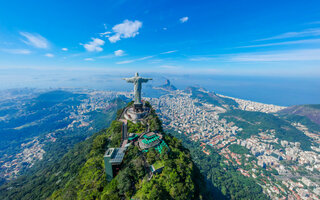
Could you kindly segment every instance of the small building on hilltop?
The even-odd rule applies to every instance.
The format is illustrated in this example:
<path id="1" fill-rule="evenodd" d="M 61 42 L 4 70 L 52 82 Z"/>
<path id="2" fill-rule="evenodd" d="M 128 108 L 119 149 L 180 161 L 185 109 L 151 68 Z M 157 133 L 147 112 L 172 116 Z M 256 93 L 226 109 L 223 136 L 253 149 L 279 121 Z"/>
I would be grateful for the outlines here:
<path id="1" fill-rule="evenodd" d="M 123 160 L 125 154 L 126 148 L 124 147 L 120 147 L 122 148 L 109 148 L 106 152 L 104 156 L 104 160 L 106 176 L 107 180 L 110 181 L 112 180 L 115 175 L 116 177 L 116 175 L 120 169 L 120 166 Z"/>
<path id="2" fill-rule="evenodd" d="M 167 144 L 162 140 L 163 135 L 158 133 L 152 132 L 142 134 L 139 138 L 138 141 L 139 148 L 144 152 L 147 152 L 149 148 L 154 148 L 161 154 L 162 151 L 164 147 L 166 147 L 168 148 Z"/>

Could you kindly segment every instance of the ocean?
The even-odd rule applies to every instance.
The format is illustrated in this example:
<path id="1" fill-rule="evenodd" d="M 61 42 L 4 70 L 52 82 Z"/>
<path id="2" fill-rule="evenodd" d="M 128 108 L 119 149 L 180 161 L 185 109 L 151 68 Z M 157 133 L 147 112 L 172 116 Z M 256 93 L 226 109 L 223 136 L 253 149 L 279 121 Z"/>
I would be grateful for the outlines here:
<path id="1" fill-rule="evenodd" d="M 191 75 L 144 73 L 140 76 L 151 77 L 155 80 L 148 82 L 144 87 L 158 86 L 163 84 L 167 78 L 179 89 L 184 89 L 189 86 L 200 86 L 210 91 L 229 96 L 264 103 L 285 106 L 304 104 L 320 104 L 320 78 L 284 77 L 250 76 L 236 76 L 214 75 Z M 0 76 L 0 89 L 19 88 L 86 88 L 102 90 L 123 90 L 128 91 L 132 90 L 132 84 L 129 84 L 120 78 L 134 76 L 134 74 L 129 73 L 115 74 L 99 73 L 95 72 L 89 73 L 75 73 L 71 72 L 67 73 L 52 72 L 50 73 L 42 71 L 41 73 L 2 73 Z"/>
<path id="2" fill-rule="evenodd" d="M 320 104 L 320 78 L 272 77 L 266 77 L 260 76 L 256 77 L 250 76 L 247 77 L 243 76 L 223 76 L 219 75 L 211 76 L 213 75 L 204 76 L 191 76 L 177 77 L 172 80 L 172 84 L 181 89 L 186 87 L 189 85 L 198 85 L 210 91 L 211 91 L 228 96 L 264 103 L 286 106 L 305 104 Z"/>

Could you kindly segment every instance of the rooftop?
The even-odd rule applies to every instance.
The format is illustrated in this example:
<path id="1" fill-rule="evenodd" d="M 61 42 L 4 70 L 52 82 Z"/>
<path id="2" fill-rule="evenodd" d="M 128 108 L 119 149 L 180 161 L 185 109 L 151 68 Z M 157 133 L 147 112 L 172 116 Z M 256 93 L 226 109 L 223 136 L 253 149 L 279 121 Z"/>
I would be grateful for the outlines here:
<path id="1" fill-rule="evenodd" d="M 147 149 L 151 147 L 153 147 L 157 145 L 161 142 L 161 138 L 157 134 L 153 132 L 149 132 L 149 133 L 144 134 L 140 136 L 139 141 L 138 139 L 139 147 L 142 149 Z"/>
<path id="2" fill-rule="evenodd" d="M 114 148 L 109 148 L 106 152 L 104 156 L 105 157 L 112 157 L 114 150 Z"/>
<path id="3" fill-rule="evenodd" d="M 125 147 L 120 147 L 122 148 L 109 148 L 106 152 L 104 157 L 111 157 L 110 161 L 108 162 L 114 165 L 122 164 L 121 163 L 124 157 L 126 149 Z"/>

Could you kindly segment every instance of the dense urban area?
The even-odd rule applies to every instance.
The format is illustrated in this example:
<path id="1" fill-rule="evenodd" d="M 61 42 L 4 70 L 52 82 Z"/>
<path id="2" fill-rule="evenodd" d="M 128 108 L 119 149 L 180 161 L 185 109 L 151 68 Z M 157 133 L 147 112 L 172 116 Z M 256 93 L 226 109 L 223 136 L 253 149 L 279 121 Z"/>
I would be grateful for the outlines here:
<path id="1" fill-rule="evenodd" d="M 319 132 L 312 132 L 305 126 L 300 123 L 292 123 L 293 126 L 300 130 L 307 136 L 313 139 L 319 146 L 311 146 L 311 150 L 303 150 L 300 146 L 300 142 L 291 142 L 284 139 L 280 139 L 275 136 L 275 130 L 268 129 L 246 138 L 239 137 L 238 133 L 242 131 L 242 127 L 237 127 L 234 122 L 229 122 L 220 115 L 226 112 L 226 108 L 213 105 L 209 103 L 200 102 L 198 98 L 192 98 L 192 94 L 177 90 L 158 98 L 149 99 L 156 108 L 164 123 L 164 128 L 168 129 L 172 129 L 186 136 L 192 141 L 200 141 L 203 149 L 203 153 L 209 155 L 208 148 L 212 147 L 218 150 L 219 154 L 224 157 L 224 164 L 236 166 L 238 171 L 244 176 L 251 177 L 257 180 L 257 183 L 263 187 L 264 192 L 274 199 L 301 199 L 318 199 L 320 195 L 319 180 L 320 163 L 319 148 L 320 139 Z M 238 103 L 238 109 L 242 110 L 263 112 L 268 113 L 274 113 L 284 108 L 284 107 L 231 98 Z M 202 90 L 203 94 L 208 92 Z"/>

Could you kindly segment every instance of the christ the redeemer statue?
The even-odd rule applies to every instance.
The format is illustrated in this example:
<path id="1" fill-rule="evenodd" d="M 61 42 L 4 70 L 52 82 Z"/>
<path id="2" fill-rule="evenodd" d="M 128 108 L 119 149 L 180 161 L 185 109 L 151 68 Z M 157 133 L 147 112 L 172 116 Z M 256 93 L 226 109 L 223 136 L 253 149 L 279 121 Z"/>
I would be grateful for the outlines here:
<path id="1" fill-rule="evenodd" d="M 142 83 L 145 83 L 149 81 L 150 80 L 152 80 L 152 78 L 143 78 L 139 76 L 138 72 L 137 72 L 134 77 L 130 78 L 123 78 L 123 80 L 125 80 L 129 83 L 133 83 L 134 85 L 134 104 L 142 104 L 141 99 L 141 93 Z"/>

